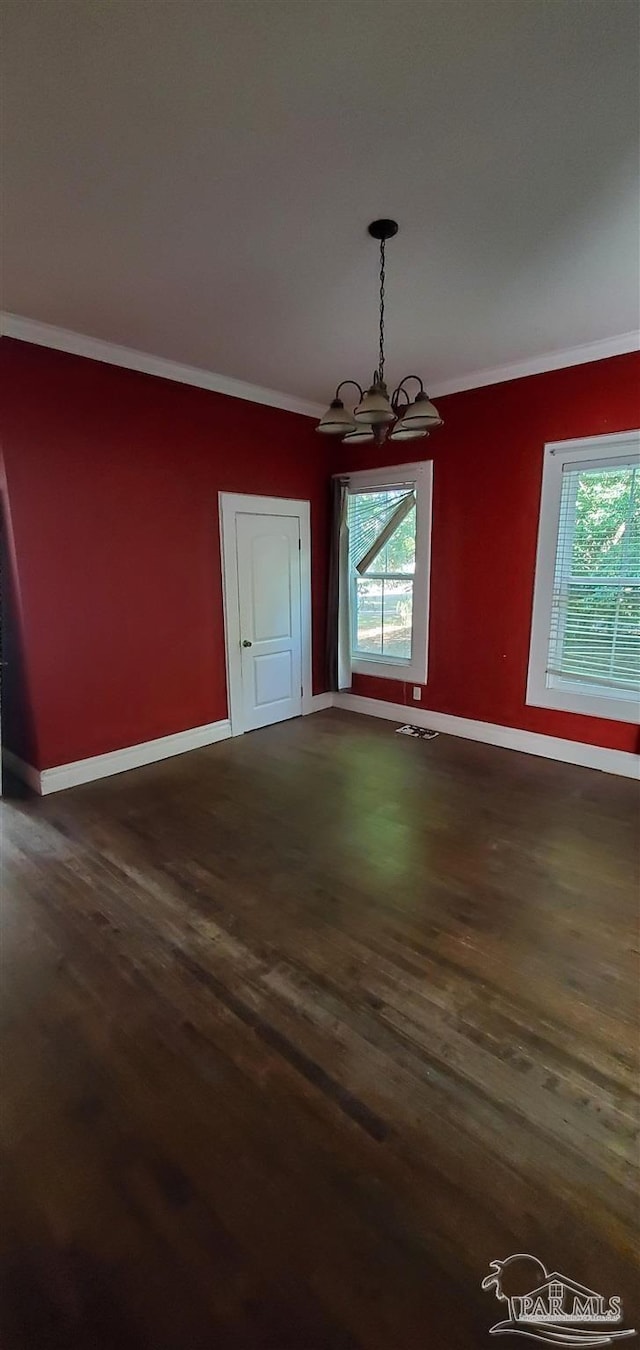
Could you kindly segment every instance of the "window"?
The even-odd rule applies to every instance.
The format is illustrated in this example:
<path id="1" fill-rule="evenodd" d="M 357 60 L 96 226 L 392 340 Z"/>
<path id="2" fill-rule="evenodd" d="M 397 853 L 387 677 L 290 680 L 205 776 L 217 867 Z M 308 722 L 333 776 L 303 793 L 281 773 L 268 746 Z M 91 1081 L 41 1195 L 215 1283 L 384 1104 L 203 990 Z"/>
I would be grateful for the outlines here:
<path id="1" fill-rule="evenodd" d="M 628 721 L 639 721 L 640 697 L 640 431 L 546 446 L 545 455 L 527 699 L 530 704 Z"/>
<path id="2" fill-rule="evenodd" d="M 428 588 L 431 503 L 431 462 L 350 475 L 348 500 L 349 566 L 352 665 L 354 670 L 387 677 L 427 682 L 427 652 Z"/>

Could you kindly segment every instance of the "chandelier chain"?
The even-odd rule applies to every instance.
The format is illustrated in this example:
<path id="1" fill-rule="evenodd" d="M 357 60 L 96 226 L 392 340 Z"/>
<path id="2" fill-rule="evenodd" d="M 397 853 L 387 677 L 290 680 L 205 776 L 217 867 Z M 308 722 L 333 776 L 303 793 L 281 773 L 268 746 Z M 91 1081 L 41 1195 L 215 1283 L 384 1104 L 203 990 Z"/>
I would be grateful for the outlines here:
<path id="1" fill-rule="evenodd" d="M 385 307 L 385 239 L 380 240 L 380 308 L 379 331 L 379 379 L 381 383 L 384 381 L 384 364 L 385 360 L 384 349 L 384 329 Z"/>
<path id="2" fill-rule="evenodd" d="M 370 223 L 368 230 L 370 236 L 379 243 L 379 342 L 378 365 L 369 388 L 364 391 L 358 382 L 350 379 L 344 380 L 339 384 L 329 408 L 318 424 L 317 430 L 326 435 L 338 437 L 347 443 L 373 440 L 380 447 L 389 433 L 393 441 L 426 437 L 434 427 L 442 425 L 442 419 L 425 391 L 422 379 L 415 375 L 406 375 L 392 392 L 388 391 L 385 382 L 385 287 L 386 243 L 398 233 L 398 223 L 392 219 L 380 218 Z M 359 401 L 352 411 L 346 406 L 341 394 L 347 385 L 358 391 Z M 410 395 L 407 386 L 417 382 L 418 392 Z"/>

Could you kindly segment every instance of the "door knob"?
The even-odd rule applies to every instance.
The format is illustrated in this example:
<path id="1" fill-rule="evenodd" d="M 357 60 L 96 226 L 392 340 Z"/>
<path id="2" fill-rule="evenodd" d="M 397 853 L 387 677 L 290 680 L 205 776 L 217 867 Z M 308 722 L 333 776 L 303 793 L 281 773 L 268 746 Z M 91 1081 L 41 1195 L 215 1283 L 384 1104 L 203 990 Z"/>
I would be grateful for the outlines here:
<path id="1" fill-rule="evenodd" d="M 248 640 L 244 639 L 242 642 L 242 646 L 245 648 L 249 648 L 252 646 L 252 642 Z"/>

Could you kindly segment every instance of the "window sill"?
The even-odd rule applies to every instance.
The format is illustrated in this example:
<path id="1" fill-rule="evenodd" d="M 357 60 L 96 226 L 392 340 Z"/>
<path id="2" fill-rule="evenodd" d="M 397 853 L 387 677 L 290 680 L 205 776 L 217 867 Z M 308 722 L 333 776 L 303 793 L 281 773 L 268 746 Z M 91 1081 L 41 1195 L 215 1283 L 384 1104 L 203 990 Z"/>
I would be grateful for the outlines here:
<path id="1" fill-rule="evenodd" d="M 619 697 L 608 695 L 597 695 L 592 692 L 582 692 L 578 685 L 573 688 L 544 688 L 536 690 L 528 689 L 526 703 L 530 706 L 635 724 L 640 723 L 640 700 L 636 698 Z"/>
<path id="2" fill-rule="evenodd" d="M 377 678 L 397 680 L 425 685 L 427 681 L 426 661 L 421 665 L 417 660 L 405 661 L 391 661 L 373 658 L 370 659 L 352 655 L 352 669 L 354 673 L 373 676 Z"/>

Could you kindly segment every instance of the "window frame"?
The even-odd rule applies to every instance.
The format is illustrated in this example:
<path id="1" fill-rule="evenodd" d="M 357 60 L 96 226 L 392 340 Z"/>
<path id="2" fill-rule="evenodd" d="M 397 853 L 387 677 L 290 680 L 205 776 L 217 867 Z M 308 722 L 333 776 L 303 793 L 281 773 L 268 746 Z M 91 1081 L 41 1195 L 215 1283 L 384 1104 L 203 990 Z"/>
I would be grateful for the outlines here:
<path id="1" fill-rule="evenodd" d="M 562 678 L 562 686 L 547 686 L 547 666 L 552 617 L 553 595 L 564 466 L 592 461 L 596 464 L 611 458 L 613 469 L 615 461 L 640 462 L 640 429 L 624 432 L 546 443 L 544 449 L 542 483 L 534 587 L 526 700 L 527 705 L 633 723 L 640 722 L 640 698 L 628 693 L 615 694 L 609 689 L 599 694 L 592 682 L 572 681 Z"/>
<path id="2" fill-rule="evenodd" d="M 351 613 L 350 645 L 351 667 L 353 672 L 426 685 L 428 672 L 428 654 L 433 478 L 433 460 L 426 460 L 409 464 L 391 465 L 380 468 L 343 473 L 335 476 L 348 480 L 348 491 L 354 493 L 385 488 L 412 487 L 416 496 L 416 534 L 415 573 L 413 579 L 412 628 L 412 655 L 410 659 L 377 655 L 368 656 L 355 650 L 353 642 L 355 615 Z"/>

